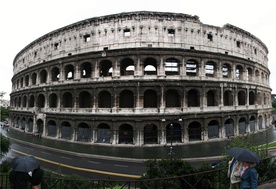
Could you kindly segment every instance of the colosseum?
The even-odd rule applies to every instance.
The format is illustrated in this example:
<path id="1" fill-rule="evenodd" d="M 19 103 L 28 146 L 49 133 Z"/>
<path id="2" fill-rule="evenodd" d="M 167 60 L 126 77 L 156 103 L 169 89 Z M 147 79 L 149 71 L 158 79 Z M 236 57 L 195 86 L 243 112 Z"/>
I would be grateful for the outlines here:
<path id="1" fill-rule="evenodd" d="M 51 139 L 96 145 L 112 145 L 120 146 L 127 145 L 140 146 L 179 145 L 197 142 L 221 140 L 231 137 L 265 130 L 271 124 L 271 89 L 269 83 L 270 72 L 268 68 L 268 49 L 262 41 L 251 33 L 240 28 L 229 24 L 219 27 L 202 23 L 197 16 L 177 13 L 140 11 L 115 14 L 91 18 L 54 30 L 31 42 L 16 55 L 13 62 L 13 71 L 11 101 L 11 125 L 13 129 Z"/>

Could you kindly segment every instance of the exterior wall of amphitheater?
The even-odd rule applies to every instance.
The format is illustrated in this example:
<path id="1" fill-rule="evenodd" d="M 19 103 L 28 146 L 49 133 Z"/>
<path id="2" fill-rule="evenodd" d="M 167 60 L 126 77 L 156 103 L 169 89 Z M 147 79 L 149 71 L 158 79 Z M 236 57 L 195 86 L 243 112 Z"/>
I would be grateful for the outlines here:
<path id="1" fill-rule="evenodd" d="M 167 143 L 184 144 L 191 142 L 213 140 L 260 131 L 269 126 L 271 122 L 271 90 L 269 85 L 268 50 L 262 41 L 250 33 L 227 23 L 222 28 L 201 23 L 198 17 L 184 14 L 153 12 L 130 12 L 87 19 L 64 27 L 48 33 L 32 42 L 18 53 L 13 62 L 14 74 L 12 81 L 11 106 L 11 126 L 16 129 L 54 139 L 93 144 L 130 145 L 163 145 Z"/>

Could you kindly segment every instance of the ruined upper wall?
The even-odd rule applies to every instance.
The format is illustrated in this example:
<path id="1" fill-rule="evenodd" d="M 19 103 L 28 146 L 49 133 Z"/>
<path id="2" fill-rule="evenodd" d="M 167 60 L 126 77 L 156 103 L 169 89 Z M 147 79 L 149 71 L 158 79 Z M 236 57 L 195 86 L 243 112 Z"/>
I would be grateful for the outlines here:
<path id="1" fill-rule="evenodd" d="M 151 12 L 144 11 L 140 12 L 136 12 L 122 13 L 92 18 L 81 21 L 61 28 L 53 31 L 37 39 L 28 45 L 17 54 L 13 62 L 14 68 L 14 74 L 34 65 L 68 56 L 73 56 L 79 54 L 98 51 L 117 49 L 147 47 L 191 49 L 226 54 L 251 60 L 267 67 L 267 59 L 268 49 L 262 41 L 250 33 L 232 25 L 227 24 L 222 27 L 213 26 L 201 23 L 198 16 L 193 16 L 185 14 L 161 12 Z"/>

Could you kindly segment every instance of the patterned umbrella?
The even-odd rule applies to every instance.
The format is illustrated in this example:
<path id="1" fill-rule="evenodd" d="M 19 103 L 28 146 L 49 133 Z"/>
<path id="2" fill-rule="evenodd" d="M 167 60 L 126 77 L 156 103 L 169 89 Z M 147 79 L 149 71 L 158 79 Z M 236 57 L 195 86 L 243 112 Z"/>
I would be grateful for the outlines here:
<path id="1" fill-rule="evenodd" d="M 19 172 L 23 172 L 27 173 L 31 172 L 39 167 L 39 163 L 35 157 L 31 156 L 21 156 L 14 158 L 11 162 L 11 166 L 14 171 Z"/>
<path id="2" fill-rule="evenodd" d="M 248 150 L 249 149 L 235 147 L 227 150 L 226 149 L 226 153 L 227 153 L 232 156 L 236 159 L 240 161 L 252 162 L 253 163 L 258 163 L 260 162 L 260 158 L 259 155 L 253 152 Z"/>

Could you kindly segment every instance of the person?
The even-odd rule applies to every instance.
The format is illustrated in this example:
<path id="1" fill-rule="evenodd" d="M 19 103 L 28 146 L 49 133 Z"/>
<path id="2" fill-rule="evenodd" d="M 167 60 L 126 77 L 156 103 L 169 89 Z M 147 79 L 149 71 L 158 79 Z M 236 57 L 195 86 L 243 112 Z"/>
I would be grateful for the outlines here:
<path id="1" fill-rule="evenodd" d="M 240 189 L 257 189 L 258 187 L 258 177 L 257 170 L 255 168 L 256 164 L 254 163 L 243 161 L 242 160 L 243 169 L 242 167 L 241 176 L 241 180 Z"/>
<path id="2" fill-rule="evenodd" d="M 230 179 L 230 189 L 240 189 L 240 185 L 241 179 L 240 175 L 242 168 L 242 163 L 234 158 L 231 158 L 233 159 L 228 162 L 228 176 Z"/>
<path id="3" fill-rule="evenodd" d="M 9 179 L 11 184 L 11 189 L 30 189 L 29 184 L 30 182 L 33 187 L 32 189 L 36 189 L 40 188 L 38 187 L 42 180 L 43 176 L 43 170 L 38 167 L 38 168 L 28 173 L 24 172 L 20 172 L 12 170 L 9 175 Z"/>

